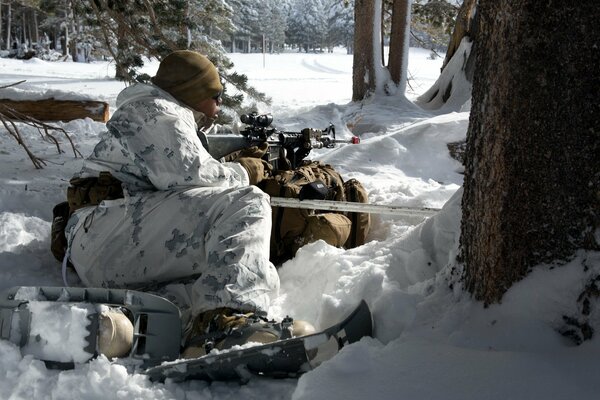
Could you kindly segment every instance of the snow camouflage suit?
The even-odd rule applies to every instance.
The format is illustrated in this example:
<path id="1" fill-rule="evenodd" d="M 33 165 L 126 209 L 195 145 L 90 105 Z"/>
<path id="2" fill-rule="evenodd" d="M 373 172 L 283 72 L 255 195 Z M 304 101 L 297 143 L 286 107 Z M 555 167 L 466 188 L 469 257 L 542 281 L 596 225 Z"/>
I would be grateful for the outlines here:
<path id="1" fill-rule="evenodd" d="M 84 284 L 89 286 L 145 288 L 161 282 L 171 282 L 187 278 L 187 282 L 167 285 L 160 294 L 174 301 L 188 316 L 219 307 L 224 307 L 266 313 L 272 295 L 280 289 L 276 268 L 268 261 L 271 224 L 271 210 L 267 195 L 254 186 L 250 186 L 245 169 L 238 163 L 220 163 L 209 155 L 197 134 L 196 113 L 156 86 L 137 84 L 122 91 L 117 98 L 117 110 L 107 124 L 108 129 L 85 162 L 79 177 L 98 176 L 100 171 L 108 171 L 123 183 L 124 198 L 104 201 L 96 207 L 86 207 L 76 211 L 70 219 L 66 231 L 71 261 Z"/>

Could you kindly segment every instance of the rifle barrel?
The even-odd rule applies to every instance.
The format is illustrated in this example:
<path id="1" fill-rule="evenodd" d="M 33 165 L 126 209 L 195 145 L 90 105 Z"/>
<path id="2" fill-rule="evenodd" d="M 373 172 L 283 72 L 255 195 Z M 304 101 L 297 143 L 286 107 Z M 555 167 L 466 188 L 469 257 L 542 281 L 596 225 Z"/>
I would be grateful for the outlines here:
<path id="1" fill-rule="evenodd" d="M 322 200 L 301 200 L 293 198 L 271 197 L 270 202 L 273 207 L 297 208 L 336 211 L 341 212 L 353 212 L 377 214 L 387 214 L 401 216 L 412 216 L 429 217 L 435 215 L 441 209 L 433 208 L 409 207 L 401 206 L 383 205 L 363 203 Z"/>

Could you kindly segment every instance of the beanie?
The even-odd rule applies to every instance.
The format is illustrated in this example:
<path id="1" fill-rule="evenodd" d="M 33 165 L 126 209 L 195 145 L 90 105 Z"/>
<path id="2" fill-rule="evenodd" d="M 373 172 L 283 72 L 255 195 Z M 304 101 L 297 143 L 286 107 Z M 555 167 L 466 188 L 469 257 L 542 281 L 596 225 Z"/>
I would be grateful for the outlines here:
<path id="1" fill-rule="evenodd" d="M 170 54 L 161 61 L 157 73 L 151 80 L 155 85 L 168 92 L 180 101 L 194 108 L 203 100 L 214 97 L 223 90 L 218 71 L 212 62 L 206 57 L 196 52 L 188 50 L 178 50 Z"/>

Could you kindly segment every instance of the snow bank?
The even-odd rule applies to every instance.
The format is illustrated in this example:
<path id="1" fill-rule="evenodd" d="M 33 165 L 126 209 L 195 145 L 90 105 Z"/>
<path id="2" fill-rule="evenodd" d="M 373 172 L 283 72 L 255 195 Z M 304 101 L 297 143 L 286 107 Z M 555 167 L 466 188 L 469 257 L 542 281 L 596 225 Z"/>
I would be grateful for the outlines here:
<path id="1" fill-rule="evenodd" d="M 351 57 L 344 54 L 310 54 L 297 53 L 265 56 L 240 54 L 231 55 L 240 72 L 249 74 L 249 83 L 273 97 L 273 107 L 259 110 L 273 112 L 276 126 L 291 130 L 335 124 L 341 138 L 360 134 L 363 144 L 318 151 L 313 156 L 336 166 L 345 178 L 357 177 L 368 188 L 371 203 L 444 208 L 441 212 L 426 221 L 408 220 L 383 215 L 374 217 L 368 244 L 346 251 L 318 242 L 304 247 L 280 269 L 282 288 L 270 311 L 273 317 L 291 316 L 312 321 L 322 327 L 336 322 L 364 298 L 374 312 L 375 336 L 343 349 L 340 354 L 299 379 L 273 380 L 257 378 L 242 386 L 236 383 L 151 383 L 147 377 L 102 357 L 67 371 L 51 370 L 7 341 L 0 341 L 0 399 L 99 399 L 128 398 L 161 399 L 410 399 L 553 399 L 596 398 L 600 390 L 597 376 L 600 342 L 597 337 L 576 347 L 559 334 L 565 316 L 577 315 L 577 297 L 590 277 L 600 273 L 600 253 L 583 253 L 564 267 L 540 266 L 510 289 L 500 304 L 484 308 L 461 290 L 460 269 L 453 265 L 459 231 L 462 166 L 448 155 L 446 144 L 464 138 L 468 124 L 467 113 L 453 113 L 436 117 L 406 101 L 375 96 L 363 105 L 348 104 L 351 94 Z M 36 170 L 13 138 L 0 131 L 0 289 L 18 285 L 62 285 L 59 262 L 51 257 L 48 236 L 52 206 L 63 199 L 69 177 L 82 166 L 62 141 L 64 153 L 60 154 L 34 130 L 23 129 L 24 138 L 34 152 L 49 162 L 44 170 Z M 112 104 L 124 84 L 107 79 L 113 66 L 107 63 L 50 63 L 0 59 L 3 85 L 25 78 L 40 90 L 85 92 L 105 97 Z M 429 60 L 427 50 L 411 49 L 409 64 L 411 96 L 419 96 L 437 77 L 441 60 Z M 104 125 L 81 119 L 61 126 L 71 132 L 81 152 L 88 156 Z M 594 307 L 588 320 L 593 327 L 600 327 L 600 312 Z M 157 63 L 149 63 L 147 72 L 152 75 Z"/>

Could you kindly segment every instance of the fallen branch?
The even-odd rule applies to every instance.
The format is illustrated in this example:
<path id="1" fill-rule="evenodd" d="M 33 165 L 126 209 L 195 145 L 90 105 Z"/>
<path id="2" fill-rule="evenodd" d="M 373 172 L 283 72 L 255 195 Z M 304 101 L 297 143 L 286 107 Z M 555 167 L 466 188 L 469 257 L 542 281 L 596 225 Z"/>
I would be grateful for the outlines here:
<path id="1" fill-rule="evenodd" d="M 66 137 L 70 144 L 75 158 L 83 156 L 77 149 L 68 133 L 62 128 L 45 123 L 37 119 L 23 113 L 5 104 L 0 103 L 0 121 L 6 130 L 24 149 L 34 165 L 36 169 L 42 169 L 46 164 L 45 160 L 36 156 L 28 147 L 24 141 L 16 123 L 21 123 L 36 128 L 43 139 L 52 142 L 56 147 L 59 154 L 63 152 L 57 139 L 54 135 L 49 132 L 54 131 L 61 133 Z M 2 88 L 13 86 L 23 82 L 22 81 L 13 84 L 1 87 Z"/>
<path id="2" fill-rule="evenodd" d="M 7 107 L 40 121 L 70 121 L 76 119 L 90 118 L 95 121 L 102 122 L 107 122 L 109 115 L 109 108 L 108 103 L 100 101 L 84 100 L 59 100 L 52 98 L 47 99 L 35 100 L 20 100 L 0 99 L 0 105 Z"/>
<path id="3" fill-rule="evenodd" d="M 14 86 L 15 86 L 24 82 L 25 82 L 25 80 L 21 80 L 23 81 L 20 81 L 10 84 L 4 86 L 0 86 L 0 89 L 8 88 Z"/>

